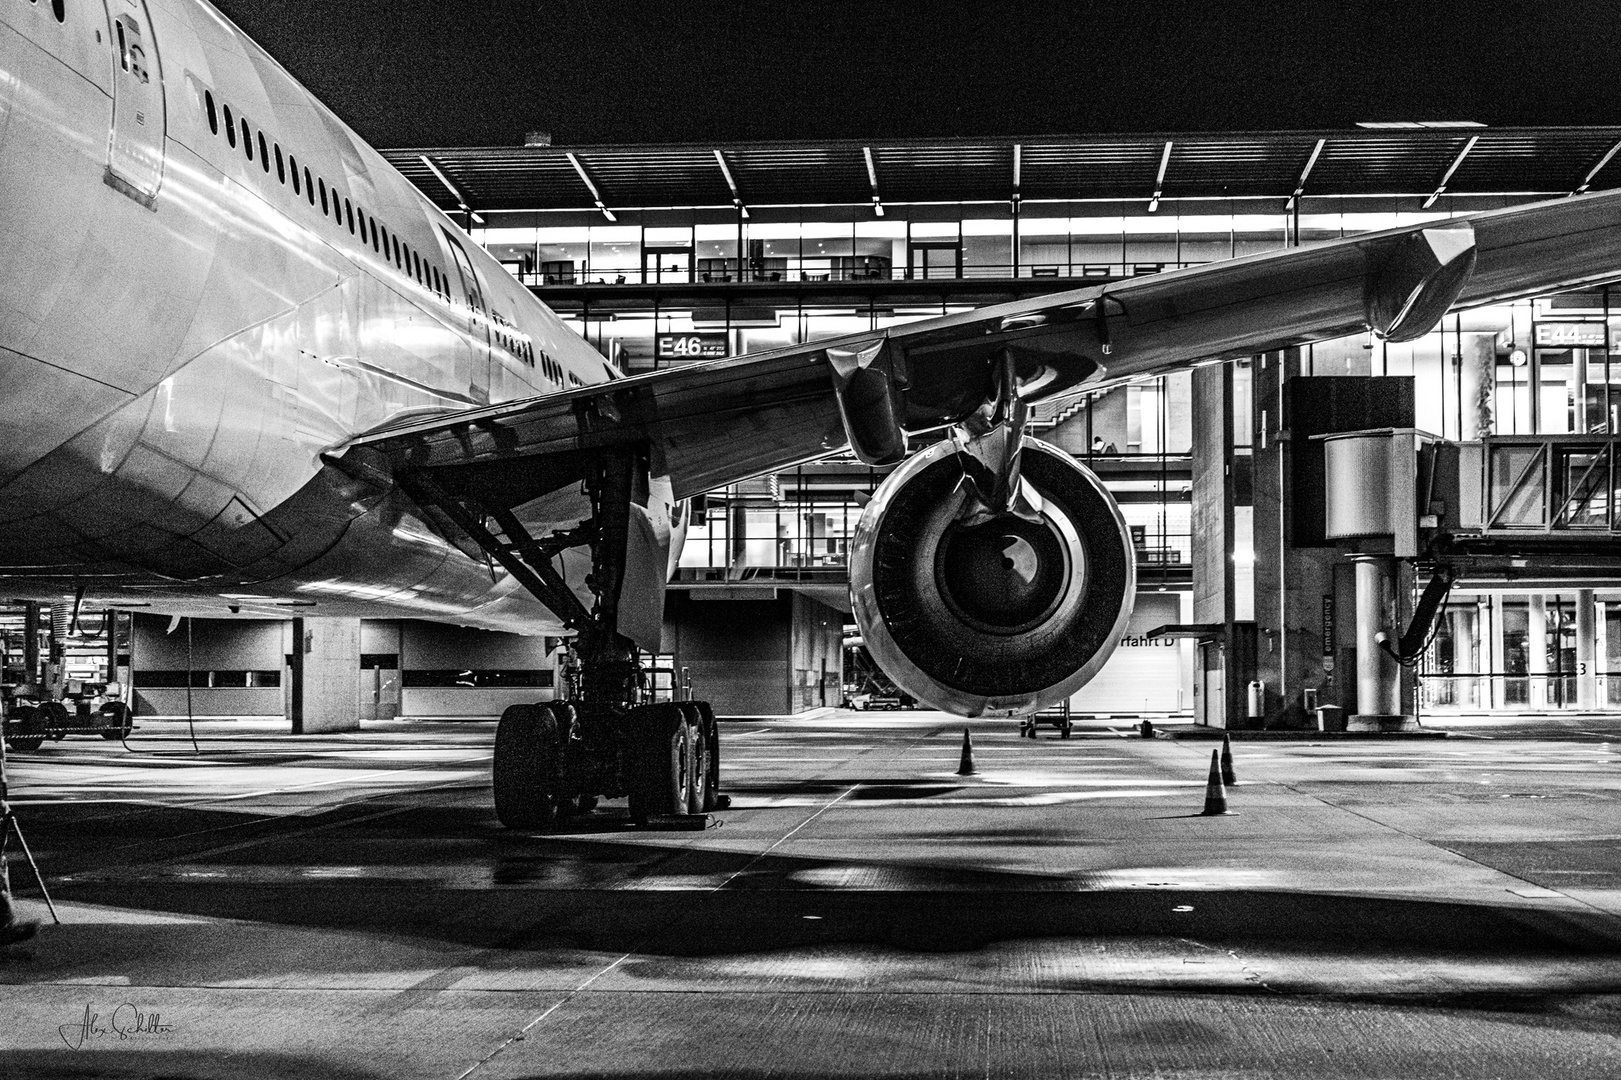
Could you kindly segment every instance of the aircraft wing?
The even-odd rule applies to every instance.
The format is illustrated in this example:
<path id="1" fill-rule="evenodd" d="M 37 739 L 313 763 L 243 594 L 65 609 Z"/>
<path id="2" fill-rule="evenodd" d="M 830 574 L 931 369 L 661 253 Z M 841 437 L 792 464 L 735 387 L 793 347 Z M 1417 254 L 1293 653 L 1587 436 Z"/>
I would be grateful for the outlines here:
<path id="1" fill-rule="evenodd" d="M 677 498 L 853 447 L 864 460 L 880 464 L 904 456 L 906 435 L 962 421 L 992 397 L 1002 361 L 1013 360 L 1025 399 L 1036 400 L 1082 385 L 1101 385 L 1165 373 L 1202 361 L 1236 357 L 1371 330 L 1394 341 L 1428 333 L 1446 311 L 1621 278 L 1621 195 L 1620 191 L 1584 195 L 1280 251 L 1046 296 L 829 340 L 654 372 L 578 389 L 392 426 L 358 437 L 327 456 L 342 468 L 437 475 L 457 485 L 504 491 L 508 507 L 581 477 L 583 461 L 606 446 L 648 447 L 654 475 L 668 475 Z"/>

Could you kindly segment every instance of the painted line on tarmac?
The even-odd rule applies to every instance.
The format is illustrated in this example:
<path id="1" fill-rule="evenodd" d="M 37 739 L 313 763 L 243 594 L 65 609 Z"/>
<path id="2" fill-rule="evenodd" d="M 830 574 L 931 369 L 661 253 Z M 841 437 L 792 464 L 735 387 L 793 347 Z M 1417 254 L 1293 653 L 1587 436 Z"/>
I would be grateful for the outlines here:
<path id="1" fill-rule="evenodd" d="M 456 1080 L 465 1080 L 515 1043 L 527 1039 L 530 1031 L 562 1007 L 587 990 L 590 986 L 622 965 L 631 957 L 638 954 L 644 945 L 662 930 L 656 930 L 635 943 L 628 951 L 586 979 L 529 1022 L 517 1033 L 503 1041 L 482 1058 L 458 1075 Z M 708 891 L 712 894 L 718 892 L 786 842 L 820 816 L 861 787 L 859 782 L 851 785 L 833 799 L 825 803 L 792 829 L 755 856 L 741 868 Z M 866 753 L 871 749 L 863 749 L 856 756 Z M 921 739 L 914 739 L 910 745 L 914 745 Z"/>

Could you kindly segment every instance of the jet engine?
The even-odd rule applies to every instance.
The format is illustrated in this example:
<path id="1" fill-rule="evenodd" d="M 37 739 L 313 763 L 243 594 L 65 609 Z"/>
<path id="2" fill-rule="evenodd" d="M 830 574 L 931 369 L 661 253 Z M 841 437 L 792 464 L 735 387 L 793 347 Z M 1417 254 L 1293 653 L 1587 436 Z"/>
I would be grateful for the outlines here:
<path id="1" fill-rule="evenodd" d="M 1020 448 L 1023 494 L 1013 510 L 991 514 L 979 499 L 961 448 L 948 439 L 912 457 L 884 481 L 863 513 L 851 547 L 851 588 L 854 613 L 873 659 L 903 690 L 932 706 L 966 716 L 1031 713 L 1064 700 L 1093 677 L 1117 646 L 1135 598 L 1135 561 L 1130 534 L 1115 501 L 1095 475 L 1056 448 L 1026 436 Z"/>

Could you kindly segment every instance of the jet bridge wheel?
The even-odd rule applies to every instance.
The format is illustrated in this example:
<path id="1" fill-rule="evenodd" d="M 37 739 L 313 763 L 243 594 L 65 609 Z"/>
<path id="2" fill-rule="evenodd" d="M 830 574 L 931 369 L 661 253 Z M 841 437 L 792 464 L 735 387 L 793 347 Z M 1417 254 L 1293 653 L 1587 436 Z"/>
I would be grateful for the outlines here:
<path id="1" fill-rule="evenodd" d="M 629 800 L 630 817 L 635 824 L 644 825 L 654 816 L 682 815 L 694 812 L 694 807 L 701 807 L 703 787 L 699 770 L 706 756 L 698 749 L 702 739 L 702 726 L 691 723 L 685 703 L 660 703 L 640 706 L 633 710 L 633 740 Z"/>
<path id="2" fill-rule="evenodd" d="M 558 715 L 565 706 L 544 703 L 514 705 L 505 710 L 498 724 L 493 765 L 494 802 L 498 818 L 507 828 L 532 829 L 546 825 L 554 820 L 562 787 L 562 732 L 567 730 L 568 715 Z"/>

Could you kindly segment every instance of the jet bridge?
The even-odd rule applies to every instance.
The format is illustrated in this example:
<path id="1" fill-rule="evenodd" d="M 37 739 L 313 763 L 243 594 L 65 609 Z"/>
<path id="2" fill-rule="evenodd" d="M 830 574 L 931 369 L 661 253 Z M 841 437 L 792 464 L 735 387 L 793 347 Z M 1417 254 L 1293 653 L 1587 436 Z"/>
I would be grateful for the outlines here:
<path id="1" fill-rule="evenodd" d="M 1498 584 L 1601 587 L 1621 585 L 1621 438 L 1607 434 L 1492 436 L 1476 442 L 1449 442 L 1413 428 L 1384 428 L 1317 436 L 1324 444 L 1326 490 L 1325 535 L 1356 561 L 1356 646 L 1359 713 L 1351 721 L 1362 727 L 1400 728 L 1412 722 L 1401 714 L 1397 665 L 1415 665 L 1429 640 L 1433 623 L 1454 583 L 1483 587 Z M 1407 627 L 1394 625 L 1397 561 L 1411 561 L 1431 576 Z"/>

